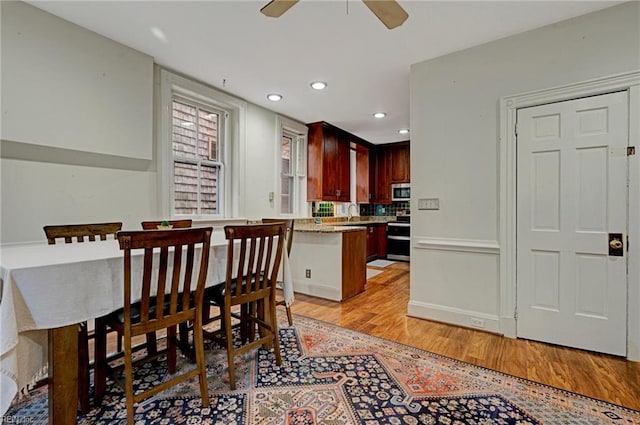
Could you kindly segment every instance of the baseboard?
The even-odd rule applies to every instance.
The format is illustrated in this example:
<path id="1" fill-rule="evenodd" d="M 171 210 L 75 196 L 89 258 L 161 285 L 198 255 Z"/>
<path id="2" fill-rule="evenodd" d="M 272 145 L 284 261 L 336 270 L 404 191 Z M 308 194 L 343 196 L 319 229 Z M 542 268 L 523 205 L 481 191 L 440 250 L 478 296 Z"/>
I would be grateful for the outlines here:
<path id="1" fill-rule="evenodd" d="M 501 317 L 499 318 L 501 333 L 506 337 L 513 338 L 517 338 L 517 333 L 516 322 L 515 318 L 511 317 Z"/>
<path id="2" fill-rule="evenodd" d="M 478 312 L 459 309 L 428 303 L 424 303 L 410 300 L 408 304 L 408 315 L 414 317 L 442 322 L 499 334 L 503 334 L 500 324 L 500 319 L 496 316 Z"/>

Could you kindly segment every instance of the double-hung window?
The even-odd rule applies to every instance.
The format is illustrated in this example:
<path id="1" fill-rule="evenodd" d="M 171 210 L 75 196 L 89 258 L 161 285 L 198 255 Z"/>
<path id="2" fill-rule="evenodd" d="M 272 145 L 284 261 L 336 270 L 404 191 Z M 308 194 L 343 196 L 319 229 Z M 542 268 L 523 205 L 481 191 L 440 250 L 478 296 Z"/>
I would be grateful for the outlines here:
<path id="1" fill-rule="evenodd" d="M 221 204 L 224 172 L 223 153 L 224 126 L 225 112 L 210 106 L 204 105 L 179 96 L 174 96 L 172 103 L 172 155 L 173 177 L 173 215 L 206 216 L 217 215 L 221 214 Z"/>
<path id="2" fill-rule="evenodd" d="M 276 125 L 279 130 L 279 139 L 278 160 L 280 169 L 279 182 L 279 211 L 281 215 L 304 215 L 306 204 L 306 181 L 305 177 L 306 173 L 306 144 L 307 130 L 306 126 L 288 119 L 284 117 L 278 116 L 276 120 Z"/>
<path id="3" fill-rule="evenodd" d="M 231 217 L 239 214 L 238 188 L 243 170 L 243 165 L 239 160 L 245 142 L 246 102 L 198 82 L 160 68 L 158 94 L 158 147 L 157 156 L 159 168 L 158 181 L 159 215 L 164 218 L 186 217 L 204 220 Z"/>
<path id="4" fill-rule="evenodd" d="M 281 161 L 281 185 L 280 198 L 281 214 L 293 214 L 295 203 L 295 163 L 297 143 L 297 135 L 287 130 L 283 130 L 281 141 L 280 157 Z"/>

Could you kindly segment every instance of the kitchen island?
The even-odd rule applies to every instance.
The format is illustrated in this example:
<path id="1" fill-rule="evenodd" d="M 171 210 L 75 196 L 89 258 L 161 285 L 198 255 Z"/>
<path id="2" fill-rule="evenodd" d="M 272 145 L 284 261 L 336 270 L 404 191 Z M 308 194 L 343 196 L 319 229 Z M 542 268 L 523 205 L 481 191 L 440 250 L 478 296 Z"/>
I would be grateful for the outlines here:
<path id="1" fill-rule="evenodd" d="M 337 301 L 345 300 L 364 291 L 366 282 L 366 228 L 352 225 L 347 226 L 339 225 L 296 224 L 290 261 L 293 286 L 296 292 Z"/>

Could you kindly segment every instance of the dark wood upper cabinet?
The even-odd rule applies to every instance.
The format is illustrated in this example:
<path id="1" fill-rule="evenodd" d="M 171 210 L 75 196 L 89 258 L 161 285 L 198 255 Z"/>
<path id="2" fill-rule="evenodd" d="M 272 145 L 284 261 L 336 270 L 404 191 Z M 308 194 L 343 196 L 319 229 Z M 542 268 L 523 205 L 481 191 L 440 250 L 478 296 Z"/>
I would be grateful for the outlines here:
<path id="1" fill-rule="evenodd" d="M 393 143 L 389 148 L 391 157 L 391 183 L 410 183 L 410 146 L 408 142 Z"/>
<path id="2" fill-rule="evenodd" d="M 350 141 L 347 133 L 324 122 L 308 124 L 309 129 L 308 140 L 307 196 L 307 201 L 326 201 L 349 202 L 350 198 Z"/>
<path id="3" fill-rule="evenodd" d="M 356 158 L 356 203 L 367 203 L 372 202 L 372 191 L 370 165 L 370 159 L 369 148 L 366 147 L 359 144 L 355 144 Z"/>
<path id="4" fill-rule="evenodd" d="M 372 151 L 374 156 L 373 176 L 375 189 L 374 191 L 373 202 L 378 203 L 383 203 L 387 204 L 391 203 L 391 190 L 390 186 L 391 162 L 391 157 L 389 149 L 382 147 L 377 147 Z"/>

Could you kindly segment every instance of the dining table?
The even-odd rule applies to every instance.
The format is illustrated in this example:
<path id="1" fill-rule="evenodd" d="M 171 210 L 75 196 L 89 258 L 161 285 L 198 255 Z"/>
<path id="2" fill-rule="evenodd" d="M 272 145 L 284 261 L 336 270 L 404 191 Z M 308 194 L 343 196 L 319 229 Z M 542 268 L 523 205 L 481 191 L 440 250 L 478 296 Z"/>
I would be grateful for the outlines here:
<path id="1" fill-rule="evenodd" d="M 78 399 L 78 324 L 111 313 L 123 306 L 123 254 L 116 239 L 104 241 L 49 245 L 44 242 L 38 243 L 5 244 L 0 246 L 0 418 L 4 416 L 14 399 L 27 392 L 38 381 L 48 376 L 49 424 L 76 424 Z M 212 234 L 206 287 L 225 281 L 228 242 L 222 230 L 215 230 Z M 293 302 L 294 295 L 288 258 L 285 250 L 280 271 L 281 287 L 287 306 Z M 131 253 L 139 258 L 137 262 L 133 256 L 132 267 L 142 267 L 143 249 Z"/>

